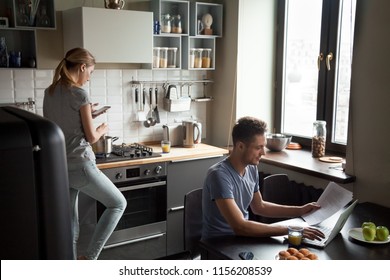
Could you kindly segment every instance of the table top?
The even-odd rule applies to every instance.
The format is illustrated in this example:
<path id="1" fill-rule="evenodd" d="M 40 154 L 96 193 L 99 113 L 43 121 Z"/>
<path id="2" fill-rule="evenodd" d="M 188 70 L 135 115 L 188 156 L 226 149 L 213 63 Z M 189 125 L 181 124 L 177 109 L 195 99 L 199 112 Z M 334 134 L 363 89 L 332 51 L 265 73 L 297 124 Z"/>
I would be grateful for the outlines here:
<path id="1" fill-rule="evenodd" d="M 390 260 L 390 243 L 380 244 L 371 244 L 353 239 L 348 235 L 348 231 L 352 228 L 359 228 L 364 221 L 371 221 L 379 225 L 384 225 L 390 228 L 390 209 L 382 206 L 371 203 L 359 203 L 354 210 L 341 231 L 324 250 L 310 247 L 306 247 L 318 256 L 320 260 Z M 210 259 L 240 259 L 239 253 L 245 251 L 249 251 L 253 253 L 255 259 L 268 260 L 274 260 L 280 251 L 288 249 L 288 244 L 284 237 L 259 238 L 251 237 L 224 236 L 200 241 L 200 246 L 203 252 L 201 258 Z"/>

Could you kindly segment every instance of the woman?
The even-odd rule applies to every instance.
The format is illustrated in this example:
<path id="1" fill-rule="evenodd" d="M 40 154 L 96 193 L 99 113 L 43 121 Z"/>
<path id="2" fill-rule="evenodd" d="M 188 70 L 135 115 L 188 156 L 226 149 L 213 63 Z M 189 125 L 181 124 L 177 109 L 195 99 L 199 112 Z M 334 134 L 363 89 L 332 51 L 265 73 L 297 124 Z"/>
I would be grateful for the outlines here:
<path id="1" fill-rule="evenodd" d="M 98 141 L 101 136 L 108 132 L 108 125 L 103 123 L 95 129 L 92 120 L 93 105 L 90 100 L 88 94 L 82 87 L 90 78 L 95 66 L 95 59 L 86 49 L 76 48 L 69 51 L 56 68 L 52 84 L 45 91 L 43 110 L 44 116 L 59 125 L 65 136 L 70 192 L 70 200 L 72 209 L 73 243 L 74 257 L 77 256 L 77 244 L 79 233 L 78 210 L 78 193 L 82 192 L 105 205 L 106 209 L 99 220 L 85 255 L 77 257 L 79 259 L 97 259 L 104 245 L 116 226 L 123 213 L 126 206 L 126 201 L 122 194 L 115 186 L 97 167 L 95 161 L 95 156 L 90 145 Z"/>

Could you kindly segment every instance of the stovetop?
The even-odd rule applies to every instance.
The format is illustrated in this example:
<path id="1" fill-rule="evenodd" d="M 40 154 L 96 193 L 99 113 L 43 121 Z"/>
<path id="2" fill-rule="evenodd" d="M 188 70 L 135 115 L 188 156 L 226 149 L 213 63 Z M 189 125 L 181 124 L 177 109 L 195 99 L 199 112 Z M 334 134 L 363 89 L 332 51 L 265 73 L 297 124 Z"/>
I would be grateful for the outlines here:
<path id="1" fill-rule="evenodd" d="M 153 152 L 153 148 L 137 143 L 127 144 L 123 144 L 119 145 L 112 145 L 112 152 L 109 154 L 96 154 L 96 162 L 97 164 L 101 163 L 105 163 L 121 161 L 133 160 L 147 158 L 161 157 L 161 154 Z"/>

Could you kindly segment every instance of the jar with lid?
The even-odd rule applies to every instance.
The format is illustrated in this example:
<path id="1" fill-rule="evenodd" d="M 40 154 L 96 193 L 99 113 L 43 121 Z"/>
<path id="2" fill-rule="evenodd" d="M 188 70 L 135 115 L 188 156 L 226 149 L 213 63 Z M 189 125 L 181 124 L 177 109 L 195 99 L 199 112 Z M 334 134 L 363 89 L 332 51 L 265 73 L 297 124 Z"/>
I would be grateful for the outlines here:
<path id="1" fill-rule="evenodd" d="M 160 47 L 154 47 L 153 50 L 153 68 L 159 68 L 160 66 Z"/>
<path id="2" fill-rule="evenodd" d="M 203 49 L 200 48 L 196 48 L 194 52 L 194 68 L 202 68 L 202 55 Z"/>
<path id="3" fill-rule="evenodd" d="M 160 63 L 159 67 L 162 68 L 167 68 L 168 62 L 168 47 L 161 47 L 160 50 Z"/>
<path id="4" fill-rule="evenodd" d="M 181 34 L 182 32 L 182 27 L 181 16 L 179 15 L 175 15 L 177 16 L 173 16 L 172 23 L 173 23 L 172 26 L 172 33 L 174 33 Z"/>
<path id="5" fill-rule="evenodd" d="M 162 33 L 171 33 L 171 19 L 172 21 L 170 14 L 164 14 L 166 15 L 162 15 L 161 22 L 161 29 L 160 29 Z"/>
<path id="6" fill-rule="evenodd" d="M 191 48 L 190 50 L 189 59 L 189 68 L 194 68 L 195 56 L 195 50 L 196 50 L 195 48 Z"/>
<path id="7" fill-rule="evenodd" d="M 210 68 L 211 66 L 211 49 L 209 48 L 205 48 L 204 50 L 203 48 L 202 55 L 202 68 Z"/>
<path id="8" fill-rule="evenodd" d="M 168 48 L 167 59 L 167 67 L 170 68 L 176 68 L 176 59 L 177 49 L 179 48 L 174 47 L 170 47 Z"/>
<path id="9" fill-rule="evenodd" d="M 5 37 L 1 37 L 0 40 L 0 67 L 9 67 L 9 60 L 8 51 L 6 43 L 6 41 Z"/>
<path id="10" fill-rule="evenodd" d="M 322 121 L 318 120 L 313 123 L 313 127 L 312 148 L 312 157 L 317 158 L 325 156 L 326 136 L 326 121 Z"/>

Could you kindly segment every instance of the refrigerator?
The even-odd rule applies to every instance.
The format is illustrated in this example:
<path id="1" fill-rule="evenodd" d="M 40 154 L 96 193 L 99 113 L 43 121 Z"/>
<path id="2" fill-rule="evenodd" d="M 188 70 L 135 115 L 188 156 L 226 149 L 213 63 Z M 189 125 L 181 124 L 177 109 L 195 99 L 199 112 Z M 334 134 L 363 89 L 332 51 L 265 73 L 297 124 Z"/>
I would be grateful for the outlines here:
<path id="1" fill-rule="evenodd" d="M 62 130 L 54 123 L 36 114 L 10 106 L 0 107 L 0 202 L 1 244 L 0 255 L 2 260 L 60 260 L 73 259 L 71 222 L 65 142 Z"/>

